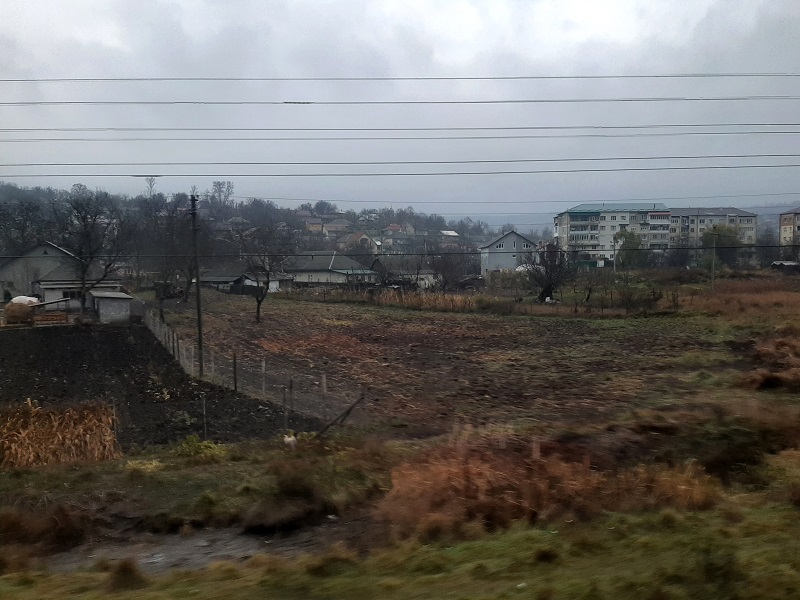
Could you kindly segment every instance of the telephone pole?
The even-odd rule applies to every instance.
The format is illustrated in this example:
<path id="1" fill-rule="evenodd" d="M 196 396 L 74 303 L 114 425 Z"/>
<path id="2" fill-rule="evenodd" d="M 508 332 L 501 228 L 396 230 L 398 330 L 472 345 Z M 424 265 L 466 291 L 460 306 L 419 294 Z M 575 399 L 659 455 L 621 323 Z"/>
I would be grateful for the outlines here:
<path id="1" fill-rule="evenodd" d="M 197 335 L 197 340 L 199 367 L 198 373 L 201 380 L 204 375 L 204 364 L 203 341 L 200 281 L 200 271 L 197 236 L 198 232 L 197 219 L 197 194 L 190 195 L 191 207 L 190 212 L 192 221 L 193 254 L 194 259 L 196 303 Z"/>
<path id="2" fill-rule="evenodd" d="M 712 236 L 712 246 L 711 269 L 711 292 L 714 293 L 715 281 L 715 269 L 716 247 L 717 233 L 715 232 L 716 226 L 713 226 L 711 234 Z"/>

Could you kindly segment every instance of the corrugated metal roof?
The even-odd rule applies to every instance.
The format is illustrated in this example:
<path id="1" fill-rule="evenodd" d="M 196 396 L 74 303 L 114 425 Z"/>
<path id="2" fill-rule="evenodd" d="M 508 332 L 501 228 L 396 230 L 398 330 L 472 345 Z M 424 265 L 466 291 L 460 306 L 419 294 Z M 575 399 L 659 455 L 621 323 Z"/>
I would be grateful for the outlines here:
<path id="1" fill-rule="evenodd" d="M 637 203 L 615 202 L 607 202 L 603 203 L 586 203 L 578 205 L 565 211 L 566 213 L 579 212 L 652 212 L 669 212 L 670 209 L 663 203 Z"/>
<path id="2" fill-rule="evenodd" d="M 695 208 L 670 208 L 672 216 L 684 217 L 697 216 L 729 216 L 752 217 L 757 217 L 755 213 L 749 212 L 741 209 L 730 207 L 699 207 Z"/>
<path id="3" fill-rule="evenodd" d="M 100 292 L 92 290 L 89 293 L 96 298 L 119 299 L 133 299 L 133 297 L 129 295 L 122 292 L 118 292 L 106 291 Z"/>

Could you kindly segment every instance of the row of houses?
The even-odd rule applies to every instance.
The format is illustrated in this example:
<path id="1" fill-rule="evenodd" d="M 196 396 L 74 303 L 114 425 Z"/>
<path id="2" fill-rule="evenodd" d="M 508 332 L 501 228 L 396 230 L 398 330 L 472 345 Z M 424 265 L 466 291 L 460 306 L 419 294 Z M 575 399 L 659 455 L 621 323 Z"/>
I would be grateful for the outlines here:
<path id="1" fill-rule="evenodd" d="M 620 232 L 634 233 L 640 240 L 640 247 L 644 249 L 663 250 L 674 247 L 695 247 L 700 245 L 704 233 L 716 226 L 723 225 L 736 231 L 743 245 L 755 245 L 758 225 L 757 214 L 731 207 L 670 208 L 661 203 L 585 203 L 554 216 L 554 237 L 559 247 L 569 251 L 576 251 L 581 257 L 591 260 L 613 259 L 616 251 Z M 800 212 L 798 214 L 798 234 L 800 234 Z"/>

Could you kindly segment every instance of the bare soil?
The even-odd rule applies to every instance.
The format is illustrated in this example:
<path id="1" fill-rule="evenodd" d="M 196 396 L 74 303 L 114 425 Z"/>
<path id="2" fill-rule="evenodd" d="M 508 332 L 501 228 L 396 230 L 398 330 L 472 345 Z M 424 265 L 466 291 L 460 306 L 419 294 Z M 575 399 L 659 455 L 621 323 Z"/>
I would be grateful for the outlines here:
<path id="1" fill-rule="evenodd" d="M 203 405 L 205 401 L 208 438 L 220 442 L 231 442 L 250 439 L 267 439 L 277 436 L 284 426 L 282 408 L 209 383 L 195 380 L 187 376 L 144 326 L 116 327 L 93 325 L 0 330 L 0 402 L 20 402 L 30 399 L 44 406 L 87 401 L 100 401 L 114 405 L 118 420 L 118 438 L 124 449 L 171 443 L 192 434 L 203 436 Z M 290 427 L 297 430 L 314 430 L 320 425 L 317 420 L 293 413 L 289 421 Z"/>
<path id="2" fill-rule="evenodd" d="M 480 424 L 513 420 L 540 422 L 579 422 L 603 420 L 632 408 L 695 397 L 698 389 L 691 376 L 701 370 L 724 371 L 741 359 L 704 317 L 587 319 L 572 315 L 564 306 L 553 317 L 504 316 L 427 312 L 358 305 L 269 299 L 262 309 L 262 323 L 254 323 L 252 300 L 205 290 L 207 344 L 218 357 L 231 357 L 235 351 L 240 361 L 258 364 L 265 358 L 271 377 L 286 379 L 291 376 L 317 378 L 324 372 L 332 389 L 353 395 L 363 388 L 369 389 L 368 418 L 422 433 L 436 433 L 448 430 L 456 417 Z M 189 306 L 179 305 L 169 308 L 167 318 L 187 337 L 193 331 Z M 700 357 L 702 364 L 694 364 L 692 357 Z"/>

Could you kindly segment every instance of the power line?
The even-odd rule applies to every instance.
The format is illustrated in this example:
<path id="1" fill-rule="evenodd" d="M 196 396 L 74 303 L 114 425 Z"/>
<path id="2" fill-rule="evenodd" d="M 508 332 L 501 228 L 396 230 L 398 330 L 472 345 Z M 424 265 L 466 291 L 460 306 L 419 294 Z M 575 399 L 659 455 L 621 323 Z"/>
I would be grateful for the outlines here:
<path id="1" fill-rule="evenodd" d="M 776 192 L 741 194 L 726 194 L 691 196 L 684 196 L 637 198 L 621 198 L 581 200 L 581 203 L 641 202 L 646 203 L 669 201 L 716 199 L 753 198 L 795 196 L 800 195 L 800 191 L 796 192 Z M 564 204 L 577 202 L 574 200 L 537 199 L 533 200 L 505 200 L 497 202 L 491 202 L 483 200 L 414 200 L 414 204 L 551 204 Z M 335 203 L 355 203 L 376 204 L 375 200 L 342 199 L 330 198 L 304 198 L 266 197 L 233 195 L 232 198 L 245 200 L 251 198 L 260 200 L 296 202 L 317 202 L 321 201 Z M 389 204 L 400 204 L 407 201 L 394 201 Z"/>
<path id="2" fill-rule="evenodd" d="M 599 168 L 567 169 L 509 170 L 475 171 L 404 172 L 384 172 L 366 173 L 362 172 L 340 173 L 232 173 L 228 172 L 218 173 L 155 173 L 148 176 L 161 177 L 221 177 L 283 178 L 304 177 L 322 178 L 327 177 L 418 177 L 441 176 L 461 176 L 525 174 L 562 174 L 585 173 L 638 172 L 714 170 L 799 168 L 800 163 L 781 164 L 710 165 Z M 95 178 L 117 178 L 142 176 L 137 173 L 122 174 L 118 173 L 99 174 L 95 173 L 50 173 L 44 174 L 0 173 L 0 178 L 49 178 L 56 177 L 63 178 L 72 177 Z"/>
<path id="3" fill-rule="evenodd" d="M 479 131 L 558 130 L 618 130 L 667 128 L 730 127 L 800 127 L 800 122 L 793 123 L 740 122 L 738 123 L 721 123 L 677 124 L 663 123 L 636 125 L 590 125 L 506 126 L 466 126 L 428 127 L 265 127 L 62 127 L 58 128 L 38 127 L 0 128 L 0 132 L 169 132 L 210 132 L 214 131 L 227 132 L 237 131 L 248 132 L 254 131 L 261 132 L 285 131 L 290 132 L 365 132 L 428 131 Z"/>
<path id="4" fill-rule="evenodd" d="M 33 106 L 245 106 L 282 105 L 305 106 L 388 105 L 494 105 L 517 104 L 560 104 L 609 103 L 613 102 L 626 103 L 694 102 L 743 101 L 793 101 L 800 100 L 800 96 L 790 95 L 742 95 L 738 96 L 678 96 L 644 97 L 587 98 L 511 99 L 441 100 L 326 100 L 322 101 L 238 100 L 215 101 L 211 100 L 60 100 L 0 102 L 0 106 L 10 107 Z"/>
<path id="5" fill-rule="evenodd" d="M 279 141 L 295 142 L 366 141 L 406 141 L 491 140 L 600 138 L 606 139 L 627 138 L 700 136 L 757 135 L 799 135 L 800 131 L 734 131 L 706 132 L 697 132 L 628 133 L 614 134 L 578 134 L 500 135 L 455 136 L 407 136 L 349 137 L 336 136 L 332 137 L 165 137 L 91 138 L 63 137 L 16 139 L 0 139 L 0 143 L 79 142 L 103 143 L 185 141 L 225 141 L 248 142 Z"/>
<path id="6" fill-rule="evenodd" d="M 394 161 L 232 161 L 177 161 L 141 162 L 118 162 L 90 163 L 86 162 L 16 163 L 0 164 L 0 168 L 19 167 L 60 167 L 67 166 L 84 167 L 159 166 L 354 166 L 358 165 L 371 166 L 405 165 L 478 164 L 519 163 L 595 162 L 661 160 L 696 160 L 762 158 L 798 158 L 800 154 L 792 153 L 758 153 L 754 154 L 720 155 L 681 155 L 641 156 L 562 158 L 529 158 L 456 160 L 416 160 Z"/>
<path id="7" fill-rule="evenodd" d="M 296 82 L 373 81 L 488 81 L 553 80 L 668 79 L 768 78 L 800 78 L 800 73 L 790 73 L 746 72 L 736 73 L 704 72 L 694 73 L 583 75 L 524 75 L 478 76 L 370 76 L 338 77 L 128 77 L 68 77 L 36 78 L 1 78 L 0 83 L 49 83 L 122 82 L 130 83 L 145 82 Z"/>
<path id="8" fill-rule="evenodd" d="M 372 252 L 350 253 L 329 250 L 307 251 L 291 256 L 299 259 L 317 256 L 331 256 L 335 253 L 340 256 L 357 257 L 378 257 L 383 256 L 398 257 L 467 256 L 480 256 L 480 249 L 472 250 L 440 250 L 432 249 L 424 252 L 397 252 L 378 254 Z M 744 245 L 708 247 L 702 246 L 674 246 L 667 248 L 627 248 L 617 247 L 618 252 L 622 250 L 630 252 L 656 252 L 661 253 L 673 250 L 690 250 L 695 251 L 728 250 L 733 249 L 745 251 L 759 249 L 785 249 L 800 248 L 800 244 L 785 245 L 773 244 Z M 94 255 L 98 259 L 114 259 L 120 262 L 136 259 L 178 258 L 194 258 L 194 254 L 166 254 L 154 253 L 152 254 L 116 255 Z M 286 258 L 284 253 L 223 253 L 221 254 L 200 254 L 198 258 L 207 259 L 247 258 L 254 257 L 269 257 Z M 23 258 L 30 259 L 48 259 L 48 256 L 6 255 L 0 255 L 0 260 L 10 260 Z M 602 250 L 581 247 L 569 249 L 552 249 L 565 254 L 577 252 L 597 252 Z M 523 250 L 495 250 L 492 254 L 525 254 L 539 251 L 535 247 L 527 252 Z"/>

